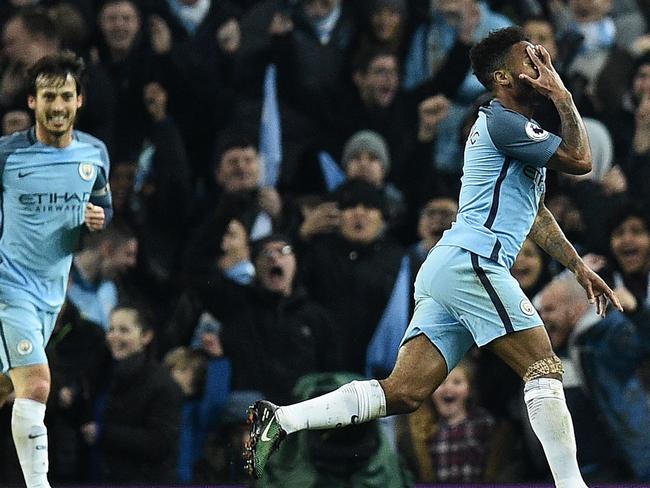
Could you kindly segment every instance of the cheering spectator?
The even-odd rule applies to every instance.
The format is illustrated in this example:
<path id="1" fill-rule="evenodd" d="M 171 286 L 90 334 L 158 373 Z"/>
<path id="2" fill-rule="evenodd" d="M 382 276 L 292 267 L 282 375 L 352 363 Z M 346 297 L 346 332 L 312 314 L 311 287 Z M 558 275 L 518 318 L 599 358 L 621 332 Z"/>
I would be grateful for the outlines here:
<path id="1" fill-rule="evenodd" d="M 334 233 L 316 235 L 300 249 L 304 282 L 311 296 L 334 315 L 335 333 L 343 349 L 343 370 L 365 372 L 366 350 L 385 310 L 399 272 L 404 250 L 385 235 L 385 204 L 381 192 L 374 186 L 364 181 L 352 180 L 339 187 L 330 198 L 335 201 L 340 212 L 340 225 Z"/>
<path id="2" fill-rule="evenodd" d="M 85 426 L 87 439 L 98 444 L 101 452 L 101 479 L 114 484 L 173 483 L 176 479 L 176 465 L 182 402 L 182 393 L 165 368 L 155 361 L 148 350 L 154 338 L 153 326 L 149 321 L 146 311 L 140 307 L 128 305 L 120 305 L 113 310 L 107 335 L 107 343 L 115 364 L 98 421 Z"/>
<path id="3" fill-rule="evenodd" d="M 553 345 L 562 359 L 565 368 L 564 385 L 567 401 L 573 413 L 579 462 L 587 476 L 593 476 L 594 482 L 622 478 L 627 469 L 631 470 L 635 479 L 648 480 L 650 475 L 650 462 L 645 454 L 650 446 L 650 436 L 647 430 L 636 426 L 646 425 L 650 420 L 650 413 L 645 392 L 636 373 L 643 359 L 648 359 L 650 312 L 624 285 L 616 288 L 625 312 L 611 311 L 604 319 L 593 313 L 593 308 L 583 301 L 584 291 L 573 277 L 563 274 L 554 279 L 541 293 L 536 301 Z"/>
<path id="4" fill-rule="evenodd" d="M 254 240 L 262 238 L 272 233 L 281 219 L 282 201 L 278 191 L 272 187 L 261 187 L 261 176 L 263 169 L 257 147 L 251 139 L 239 133 L 226 132 L 220 139 L 213 174 L 213 183 L 210 188 L 209 194 L 200 200 L 194 213 L 200 224 L 191 235 L 185 253 L 184 267 L 187 279 L 198 283 L 217 271 L 216 265 L 217 260 L 222 254 L 221 244 L 230 222 L 234 219 L 243 224 L 250 239 Z"/>

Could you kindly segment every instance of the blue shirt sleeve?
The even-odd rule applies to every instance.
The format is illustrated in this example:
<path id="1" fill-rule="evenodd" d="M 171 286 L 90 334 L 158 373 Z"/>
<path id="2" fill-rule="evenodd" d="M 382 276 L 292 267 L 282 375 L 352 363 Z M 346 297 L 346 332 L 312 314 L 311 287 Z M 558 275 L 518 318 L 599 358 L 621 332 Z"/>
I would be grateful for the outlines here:
<path id="1" fill-rule="evenodd" d="M 490 137 L 497 149 L 506 155 L 520 161 L 540 167 L 545 166 L 549 159 L 556 151 L 562 141 L 560 137 L 541 128 L 535 121 L 513 111 L 502 108 L 496 108 L 487 120 L 487 126 Z"/>

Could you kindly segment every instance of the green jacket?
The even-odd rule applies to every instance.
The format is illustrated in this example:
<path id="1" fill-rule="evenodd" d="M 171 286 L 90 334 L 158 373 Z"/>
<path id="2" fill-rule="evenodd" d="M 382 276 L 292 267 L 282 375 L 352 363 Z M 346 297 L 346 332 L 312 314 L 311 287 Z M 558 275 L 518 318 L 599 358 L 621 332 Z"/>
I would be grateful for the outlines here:
<path id="1" fill-rule="evenodd" d="M 270 459 L 264 476 L 254 484 L 256 488 L 402 488 L 414 486 L 411 474 L 402 464 L 381 432 L 377 420 L 368 423 L 330 430 L 304 431 L 288 436 L 282 444 L 278 452 Z M 302 376 L 292 391 L 298 402 L 333 390 L 351 381 L 365 379 L 355 374 L 343 373 L 318 373 Z"/>

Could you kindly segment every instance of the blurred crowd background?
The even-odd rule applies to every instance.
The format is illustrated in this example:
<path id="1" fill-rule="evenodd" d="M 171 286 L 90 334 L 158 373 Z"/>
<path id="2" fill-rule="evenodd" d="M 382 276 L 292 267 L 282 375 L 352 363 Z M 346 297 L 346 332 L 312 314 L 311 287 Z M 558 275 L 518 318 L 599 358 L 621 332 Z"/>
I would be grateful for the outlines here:
<path id="1" fill-rule="evenodd" d="M 650 1 L 638 0 L 5 0 L 0 5 L 0 123 L 4 135 L 33 125 L 23 85 L 26 67 L 44 55 L 68 48 L 83 57 L 87 66 L 85 102 L 76 127 L 104 140 L 110 152 L 114 218 L 106 232 L 84 236 L 71 271 L 67 300 L 47 349 L 53 382 L 46 418 L 50 436 L 50 478 L 53 483 L 242 483 L 241 448 L 247 437 L 245 407 L 262 397 L 281 404 L 327 392 L 354 378 L 388 375 L 412 308 L 412 281 L 428 252 L 456 217 L 464 144 L 478 110 L 490 97 L 469 70 L 469 47 L 495 29 L 517 23 L 548 50 L 586 121 L 595 169 L 583 178 L 548 172 L 546 203 L 575 247 L 614 286 L 627 310 L 597 317 L 577 283 L 531 241 L 526 241 L 511 271 L 540 312 L 565 370 L 564 387 L 576 430 L 579 464 L 589 483 L 650 482 L 650 148 Z M 331 431 L 305 432 L 289 438 L 256 487 L 403 487 L 419 482 L 463 483 L 548 482 L 551 478 L 543 453 L 528 424 L 519 378 L 487 351 L 473 350 L 422 408 L 412 415 Z M 10 433 L 10 405 L 0 409 L 0 485 L 21 482 Z M 559 134 L 559 118 L 549 103 L 535 117 L 545 129 Z"/>

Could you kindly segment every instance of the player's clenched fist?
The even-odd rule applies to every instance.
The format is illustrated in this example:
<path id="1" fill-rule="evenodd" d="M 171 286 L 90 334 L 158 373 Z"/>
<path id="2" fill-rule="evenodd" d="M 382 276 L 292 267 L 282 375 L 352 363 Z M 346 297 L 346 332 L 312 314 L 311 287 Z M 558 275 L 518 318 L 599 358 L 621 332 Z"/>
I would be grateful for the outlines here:
<path id="1" fill-rule="evenodd" d="M 91 203 L 87 203 L 85 208 L 85 212 L 84 221 L 86 225 L 90 231 L 97 231 L 103 229 L 105 222 L 105 215 L 103 207 L 97 206 Z"/>

